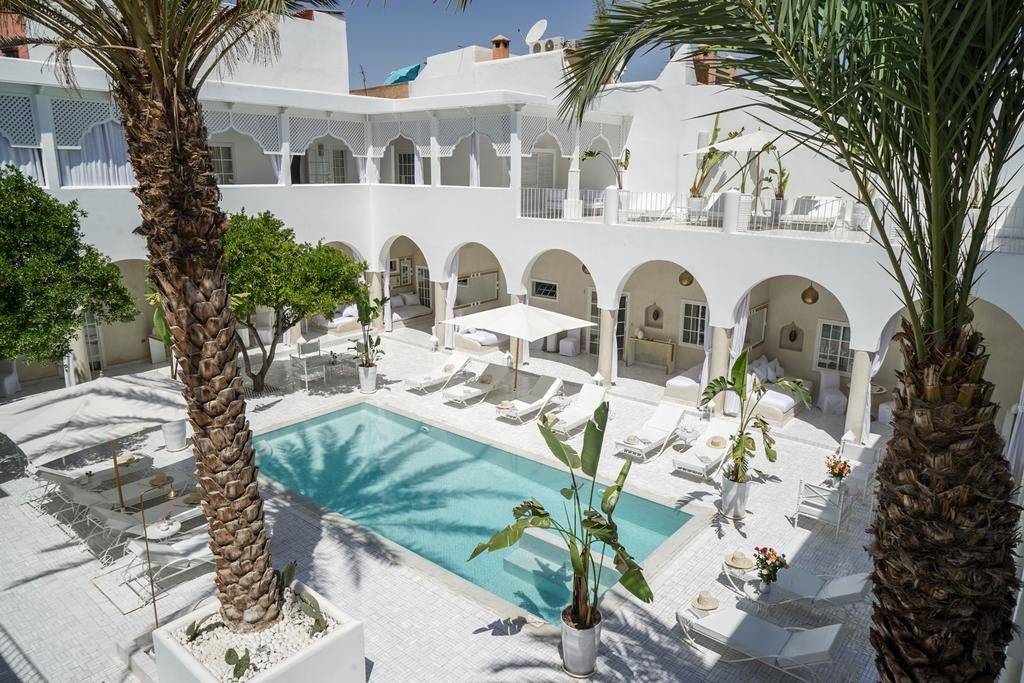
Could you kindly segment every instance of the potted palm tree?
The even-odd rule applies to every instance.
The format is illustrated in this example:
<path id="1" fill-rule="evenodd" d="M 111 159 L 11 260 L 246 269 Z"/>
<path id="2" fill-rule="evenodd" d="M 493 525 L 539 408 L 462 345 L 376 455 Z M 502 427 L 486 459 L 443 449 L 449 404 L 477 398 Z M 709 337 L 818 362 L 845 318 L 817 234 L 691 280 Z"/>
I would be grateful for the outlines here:
<path id="1" fill-rule="evenodd" d="M 723 471 L 721 513 L 729 519 L 738 520 L 745 516 L 749 490 L 750 472 L 749 461 L 756 456 L 756 443 L 752 431 L 757 430 L 761 436 L 765 458 L 774 463 L 777 457 L 770 426 L 765 419 L 757 414 L 758 405 L 768 390 L 754 375 L 747 375 L 748 356 L 745 350 L 733 364 L 729 377 L 721 376 L 710 380 L 702 395 L 700 406 L 705 408 L 720 395 L 731 393 L 739 399 L 738 425 L 735 433 L 730 437 L 729 450 L 731 462 Z M 799 398 L 806 406 L 810 406 L 810 394 L 799 380 L 783 378 L 776 381 L 776 385 L 789 391 Z"/>
<path id="2" fill-rule="evenodd" d="M 352 346 L 353 350 L 357 353 L 359 362 L 357 367 L 361 392 L 365 394 L 373 394 L 377 388 L 377 362 L 383 357 L 385 353 L 381 346 L 382 341 L 379 335 L 373 335 L 372 324 L 379 318 L 389 298 L 371 299 L 368 286 L 364 284 L 358 289 L 355 301 L 357 312 L 357 317 L 361 327 L 361 339 Z"/>
<path id="3" fill-rule="evenodd" d="M 632 461 L 627 459 L 614 483 L 599 493 L 596 477 L 608 415 L 608 403 L 603 403 L 595 412 L 585 431 L 582 451 L 578 453 L 551 430 L 547 415 L 540 421 L 539 428 L 551 452 L 568 470 L 571 484 L 560 492 L 570 504 L 565 507 L 565 522 L 554 517 L 534 498 L 524 500 L 511 511 L 516 522 L 494 534 L 489 540 L 476 546 L 469 558 L 473 559 L 482 553 L 498 551 L 516 544 L 529 528 L 553 530 L 566 544 L 573 575 L 570 604 L 562 611 L 561 632 L 563 668 L 571 675 L 584 678 L 595 671 L 602 617 L 599 608 L 599 589 L 605 553 L 610 550 L 623 587 L 644 602 L 653 602 L 653 594 L 639 565 L 620 542 L 614 516 Z M 597 498 L 599 508 L 593 507 Z"/>

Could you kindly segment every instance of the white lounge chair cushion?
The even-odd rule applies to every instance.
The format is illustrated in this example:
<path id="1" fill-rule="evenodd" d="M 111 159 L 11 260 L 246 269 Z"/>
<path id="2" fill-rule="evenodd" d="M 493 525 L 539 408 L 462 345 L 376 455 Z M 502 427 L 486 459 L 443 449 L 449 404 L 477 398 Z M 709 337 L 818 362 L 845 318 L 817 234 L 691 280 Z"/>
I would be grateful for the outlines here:
<path id="1" fill-rule="evenodd" d="M 767 406 L 774 408 L 784 413 L 789 411 L 795 407 L 797 402 L 796 398 L 787 392 L 777 389 L 768 389 L 764 396 L 761 400 L 761 404 Z"/>
<path id="2" fill-rule="evenodd" d="M 825 583 L 819 595 L 819 599 L 827 600 L 838 603 L 855 602 L 864 599 L 871 590 L 870 573 L 861 573 L 832 579 Z"/>
<path id="3" fill-rule="evenodd" d="M 776 587 L 787 593 L 807 599 L 816 599 L 824 586 L 826 580 L 808 571 L 794 567 L 790 567 L 779 572 L 776 582 Z"/>
<path id="4" fill-rule="evenodd" d="M 785 668 L 793 664 L 810 665 L 831 662 L 837 649 L 842 628 L 842 624 L 833 624 L 826 626 L 807 630 L 790 632 L 790 636 L 780 654 L 779 665 Z"/>
<path id="5" fill-rule="evenodd" d="M 557 419 L 553 426 L 556 431 L 568 431 L 576 428 L 587 422 L 592 416 L 597 407 L 604 401 L 607 391 L 602 385 L 586 384 L 581 387 L 580 392 L 574 397 L 572 403 L 557 414 Z"/>
<path id="6" fill-rule="evenodd" d="M 750 656 L 774 662 L 785 647 L 791 634 L 783 628 L 770 623 L 753 615 L 735 608 L 727 608 L 690 622 L 693 631 L 729 648 Z M 680 613 L 680 619 L 686 616 Z"/>

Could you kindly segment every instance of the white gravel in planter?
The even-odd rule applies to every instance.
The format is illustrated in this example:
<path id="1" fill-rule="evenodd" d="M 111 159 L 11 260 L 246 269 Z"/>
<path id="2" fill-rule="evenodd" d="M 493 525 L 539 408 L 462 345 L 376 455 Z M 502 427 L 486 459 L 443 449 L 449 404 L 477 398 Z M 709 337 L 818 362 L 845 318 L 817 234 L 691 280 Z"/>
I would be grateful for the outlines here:
<path id="1" fill-rule="evenodd" d="M 305 648 L 332 631 L 339 623 L 329 615 L 323 612 L 328 627 L 315 635 L 310 635 L 314 620 L 302 611 L 300 600 L 291 588 L 286 588 L 280 617 L 272 626 L 256 633 L 236 634 L 225 627 L 218 614 L 203 622 L 200 634 L 191 642 L 187 642 L 185 627 L 173 633 L 173 637 L 221 681 L 228 683 L 248 680 L 295 655 Z M 251 665 L 239 679 L 233 676 L 233 666 L 226 663 L 225 654 L 230 649 L 234 649 L 240 658 L 248 647 Z"/>

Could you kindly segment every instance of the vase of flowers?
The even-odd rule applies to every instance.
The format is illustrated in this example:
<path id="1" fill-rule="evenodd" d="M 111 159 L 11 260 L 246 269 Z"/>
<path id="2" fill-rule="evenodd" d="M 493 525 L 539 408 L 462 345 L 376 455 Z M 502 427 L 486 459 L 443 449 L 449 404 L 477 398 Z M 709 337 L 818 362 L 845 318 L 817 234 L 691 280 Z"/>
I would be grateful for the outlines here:
<path id="1" fill-rule="evenodd" d="M 846 477 L 850 475 L 851 471 L 851 466 L 848 460 L 842 458 L 838 453 L 834 453 L 826 458 L 826 468 L 830 481 L 837 487 L 841 486 Z"/>
<path id="2" fill-rule="evenodd" d="M 760 581 L 759 590 L 762 594 L 768 594 L 771 584 L 777 580 L 779 571 L 788 567 L 786 555 L 779 553 L 772 547 L 754 547 L 754 561 Z"/>
<path id="3" fill-rule="evenodd" d="M 173 514 L 173 508 L 169 508 L 166 514 L 159 519 L 159 529 L 162 531 L 166 531 L 170 529 L 171 525 L 171 518 Z"/>

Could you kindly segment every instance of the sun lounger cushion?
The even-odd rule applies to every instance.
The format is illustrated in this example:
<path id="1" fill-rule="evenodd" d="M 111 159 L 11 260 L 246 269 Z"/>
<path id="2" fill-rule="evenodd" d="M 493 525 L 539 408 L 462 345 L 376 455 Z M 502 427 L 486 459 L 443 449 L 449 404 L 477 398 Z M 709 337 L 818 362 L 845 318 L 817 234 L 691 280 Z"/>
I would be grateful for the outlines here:
<path id="1" fill-rule="evenodd" d="M 738 652 L 764 659 L 774 660 L 785 647 L 790 636 L 789 632 L 782 628 L 769 623 L 753 615 L 738 609 L 726 609 L 691 622 L 693 631 Z"/>
<path id="2" fill-rule="evenodd" d="M 806 665 L 828 662 L 833 660 L 839 645 L 839 636 L 842 630 L 842 624 L 833 624 L 828 626 L 800 631 L 793 631 L 786 642 L 779 658 L 781 665 L 788 666 L 792 663 Z"/>
<path id="3" fill-rule="evenodd" d="M 825 583 L 818 599 L 843 602 L 865 598 L 871 589 L 870 575 L 866 573 L 860 573 L 833 579 Z"/>

